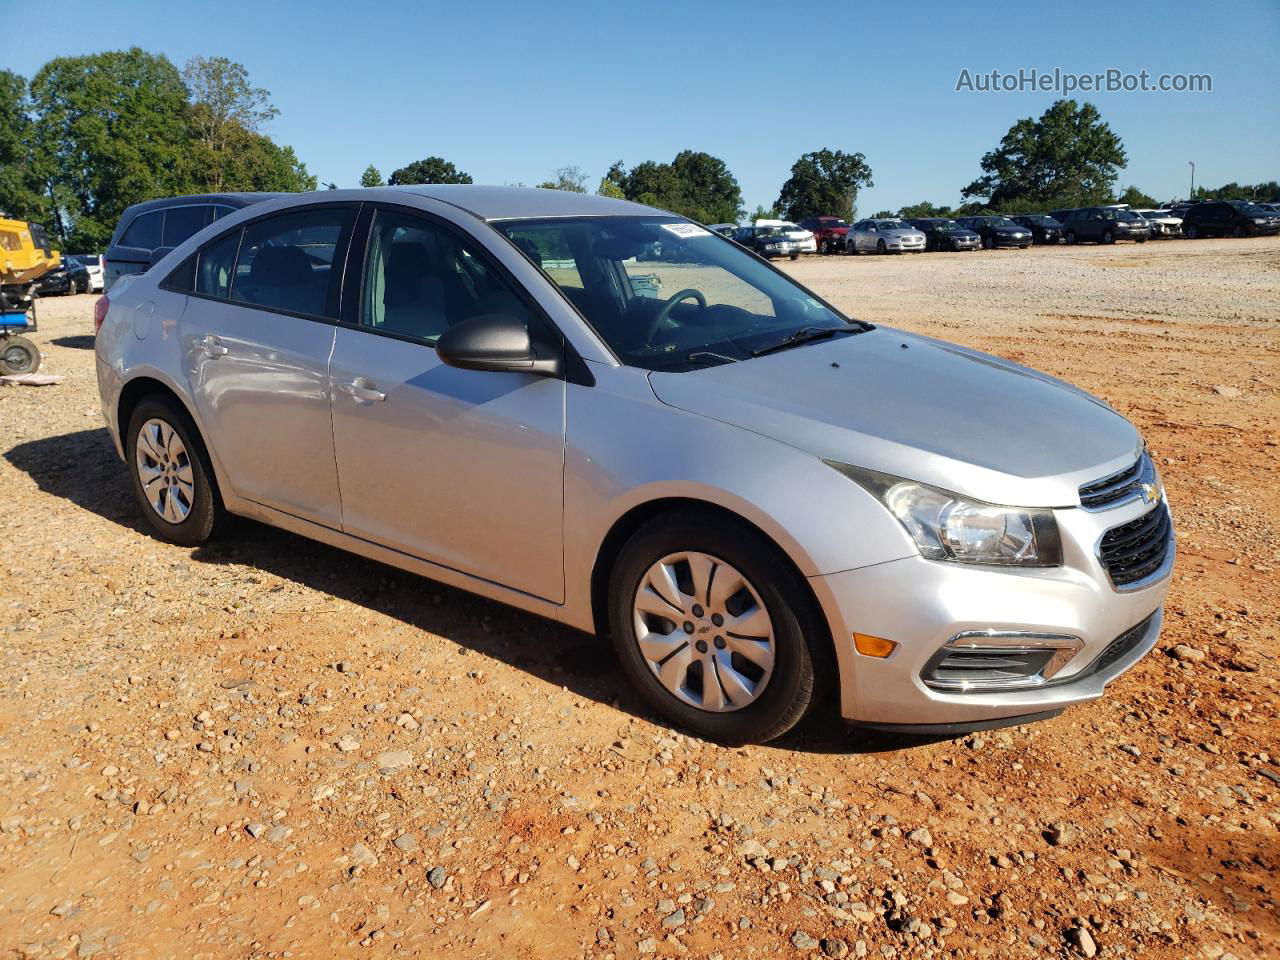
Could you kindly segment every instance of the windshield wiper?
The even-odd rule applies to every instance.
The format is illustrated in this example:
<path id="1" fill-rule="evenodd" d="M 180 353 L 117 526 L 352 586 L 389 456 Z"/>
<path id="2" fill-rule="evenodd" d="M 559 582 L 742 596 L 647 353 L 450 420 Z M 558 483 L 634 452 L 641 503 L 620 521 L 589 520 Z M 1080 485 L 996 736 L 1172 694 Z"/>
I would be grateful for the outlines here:
<path id="1" fill-rule="evenodd" d="M 800 328 L 777 342 L 753 350 L 750 356 L 755 357 L 787 349 L 818 340 L 830 338 L 838 334 L 851 334 L 863 331 L 851 327 L 841 328 L 808 326 Z"/>
<path id="2" fill-rule="evenodd" d="M 696 351 L 689 354 L 685 359 L 686 362 L 697 363 L 713 363 L 719 365 L 736 362 L 736 359 L 722 354 L 711 351 Z"/>

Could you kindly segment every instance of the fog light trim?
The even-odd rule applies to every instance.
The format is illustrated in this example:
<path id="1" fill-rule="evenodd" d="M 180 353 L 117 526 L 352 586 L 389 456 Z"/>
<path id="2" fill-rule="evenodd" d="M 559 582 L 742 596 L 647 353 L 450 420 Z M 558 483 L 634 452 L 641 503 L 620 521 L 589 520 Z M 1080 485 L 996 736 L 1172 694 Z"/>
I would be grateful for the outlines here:
<path id="1" fill-rule="evenodd" d="M 1084 646 L 1083 639 L 1073 635 L 1015 631 L 965 631 L 954 636 L 932 657 L 921 672 L 921 680 L 932 689 L 948 692 L 995 692 L 1040 686 L 1051 681 Z"/>

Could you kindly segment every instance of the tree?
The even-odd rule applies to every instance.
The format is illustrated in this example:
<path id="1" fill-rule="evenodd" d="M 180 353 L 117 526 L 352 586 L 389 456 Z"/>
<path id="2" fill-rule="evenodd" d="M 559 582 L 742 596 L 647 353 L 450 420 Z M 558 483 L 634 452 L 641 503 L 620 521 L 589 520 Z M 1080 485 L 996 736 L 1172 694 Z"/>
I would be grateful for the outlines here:
<path id="1" fill-rule="evenodd" d="M 234 126 L 226 132 L 226 152 L 218 161 L 224 189 L 231 190 L 281 192 L 295 192 L 316 190 L 318 178 L 309 174 L 304 164 L 299 160 L 291 147 L 278 145 L 265 135 Z M 195 170 L 193 178 L 197 184 L 207 184 L 211 176 L 210 172 Z"/>
<path id="2" fill-rule="evenodd" d="M 781 219 L 780 211 L 775 207 L 766 208 L 758 204 L 754 211 L 747 216 L 747 224 L 753 224 L 758 220 Z"/>
<path id="3" fill-rule="evenodd" d="M 25 78 L 10 71 L 0 69 L 0 211 L 9 216 L 24 220 L 42 221 L 48 211 L 48 200 L 43 190 L 40 175 L 35 168 L 32 147 L 33 126 L 29 113 L 30 106 L 27 96 L 27 84 Z"/>
<path id="4" fill-rule="evenodd" d="M 576 193 L 587 193 L 586 186 L 587 176 L 578 166 L 568 165 L 557 169 L 554 173 L 555 179 L 542 182 L 537 185 L 539 188 L 559 190 Z"/>
<path id="5" fill-rule="evenodd" d="M 454 164 L 437 156 L 431 156 L 424 159 L 416 161 L 394 171 L 387 182 L 391 185 L 426 184 L 473 184 L 472 176 L 456 168 Z"/>
<path id="6" fill-rule="evenodd" d="M 597 189 L 597 195 L 619 199 L 625 199 L 625 190 L 615 181 L 606 176 L 602 178 Z"/>
<path id="7" fill-rule="evenodd" d="M 872 215 L 872 219 L 894 219 L 895 215 L 892 211 L 886 210 L 881 210 Z"/>
<path id="8" fill-rule="evenodd" d="M 191 94 L 190 124 L 198 149 L 207 155 L 197 164 L 204 171 L 201 187 L 211 192 L 241 188 L 237 183 L 229 187 L 225 169 L 234 162 L 231 155 L 233 142 L 242 142 L 241 132 L 259 133 L 261 126 L 278 115 L 278 111 L 270 102 L 268 90 L 251 86 L 246 67 L 224 57 L 194 56 L 187 61 L 182 76 Z"/>
<path id="9" fill-rule="evenodd" d="M 360 180 L 360 186 L 366 188 L 384 186 L 385 182 L 380 172 L 375 165 L 370 164 L 362 174 Z"/>
<path id="10" fill-rule="evenodd" d="M 46 64 L 31 81 L 31 98 L 35 119 L 32 136 L 38 166 L 54 208 L 68 214 L 66 223 L 60 216 L 53 226 L 64 245 L 94 250 L 104 247 L 124 208 L 141 200 L 190 192 L 185 157 L 189 143 L 187 90 L 176 68 L 165 57 L 134 49 L 55 59 Z"/>
<path id="11" fill-rule="evenodd" d="M 936 206 L 926 201 L 899 208 L 897 216 L 903 219 L 932 218 L 950 218 L 954 215 L 950 206 Z"/>
<path id="12" fill-rule="evenodd" d="M 1125 191 L 1116 198 L 1115 202 L 1127 204 L 1132 207 L 1141 209 L 1154 208 L 1159 206 L 1158 202 L 1152 197 L 1139 190 L 1136 186 L 1130 185 Z"/>
<path id="13" fill-rule="evenodd" d="M 1280 184 L 1276 180 L 1255 184 L 1242 184 L 1231 182 L 1215 189 L 1196 187 L 1193 199 L 1252 200 L 1267 202 L 1280 198 Z"/>
<path id="14" fill-rule="evenodd" d="M 626 172 L 621 162 L 614 164 L 601 182 L 601 191 L 617 188 L 627 200 L 669 210 L 703 223 L 735 222 L 743 215 L 741 190 L 724 161 L 704 152 L 686 150 L 679 153 L 670 164 L 646 160 Z"/>
<path id="15" fill-rule="evenodd" d="M 862 153 L 847 154 L 842 151 L 824 149 L 802 155 L 791 168 L 791 176 L 783 185 L 776 205 L 791 222 L 814 216 L 837 216 L 849 220 L 854 219 L 858 191 L 863 187 L 874 186 L 871 170 Z"/>
<path id="16" fill-rule="evenodd" d="M 1094 105 L 1065 99 L 1054 102 L 1039 119 L 1025 118 L 1016 122 L 1003 137 L 998 147 L 984 155 L 980 165 L 985 174 L 963 189 L 965 198 L 985 198 L 986 205 L 995 208 L 1051 209 L 1057 207 L 1078 207 L 1110 202 L 1119 167 L 1123 167 L 1127 159 L 1121 140 L 1101 118 Z"/>

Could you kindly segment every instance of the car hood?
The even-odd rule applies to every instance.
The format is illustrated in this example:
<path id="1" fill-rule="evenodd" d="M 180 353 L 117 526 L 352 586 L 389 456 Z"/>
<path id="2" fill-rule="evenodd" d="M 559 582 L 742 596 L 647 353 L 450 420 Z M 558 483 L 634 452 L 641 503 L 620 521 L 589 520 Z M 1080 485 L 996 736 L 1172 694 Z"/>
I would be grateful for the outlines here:
<path id="1" fill-rule="evenodd" d="M 924 239 L 924 235 L 921 231 L 914 229 L 894 229 L 892 230 L 882 230 L 877 232 L 882 236 L 898 239 L 908 239 L 917 238 Z"/>
<path id="2" fill-rule="evenodd" d="M 658 399 L 671 406 L 756 432 L 821 457 L 927 483 L 985 501 L 1020 506 L 1079 506 L 1078 487 L 1130 465 L 1142 447 L 1137 430 L 1114 410 L 1074 386 L 1008 361 L 929 338 L 879 328 L 862 334 L 837 337 L 750 360 L 687 373 L 653 372 L 649 380 Z"/>
<path id="3" fill-rule="evenodd" d="M 955 229 L 943 231 L 946 236 L 954 238 L 980 240 L 980 235 L 974 231 L 967 229 Z"/>

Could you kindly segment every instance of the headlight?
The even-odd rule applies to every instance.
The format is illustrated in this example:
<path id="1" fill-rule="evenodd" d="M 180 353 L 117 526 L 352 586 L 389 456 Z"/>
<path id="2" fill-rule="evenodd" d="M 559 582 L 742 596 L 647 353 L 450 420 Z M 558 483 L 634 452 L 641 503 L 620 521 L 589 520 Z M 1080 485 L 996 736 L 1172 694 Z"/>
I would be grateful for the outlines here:
<path id="1" fill-rule="evenodd" d="M 942 489 L 833 461 L 827 460 L 828 464 L 875 495 L 902 525 L 913 540 L 922 556 L 928 559 L 972 564 L 1035 567 L 1053 567 L 1062 565 L 1061 540 L 1052 510 L 999 506 L 969 499 Z"/>

